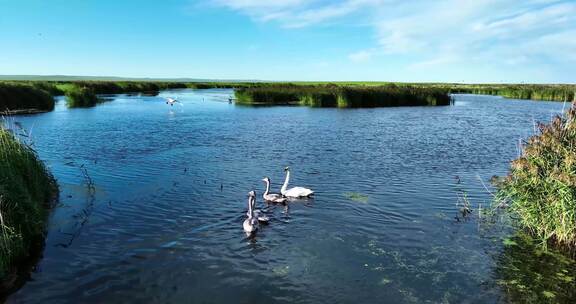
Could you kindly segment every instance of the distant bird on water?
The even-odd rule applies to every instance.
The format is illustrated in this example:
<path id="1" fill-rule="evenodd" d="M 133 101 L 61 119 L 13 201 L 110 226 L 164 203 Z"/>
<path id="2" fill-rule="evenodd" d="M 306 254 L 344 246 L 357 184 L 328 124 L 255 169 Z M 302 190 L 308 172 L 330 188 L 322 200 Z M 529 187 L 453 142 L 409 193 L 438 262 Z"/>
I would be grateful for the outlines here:
<path id="1" fill-rule="evenodd" d="M 166 97 L 165 100 L 166 100 L 166 104 L 169 104 L 171 106 L 175 105 L 174 104 L 179 102 L 178 100 L 171 97 Z"/>

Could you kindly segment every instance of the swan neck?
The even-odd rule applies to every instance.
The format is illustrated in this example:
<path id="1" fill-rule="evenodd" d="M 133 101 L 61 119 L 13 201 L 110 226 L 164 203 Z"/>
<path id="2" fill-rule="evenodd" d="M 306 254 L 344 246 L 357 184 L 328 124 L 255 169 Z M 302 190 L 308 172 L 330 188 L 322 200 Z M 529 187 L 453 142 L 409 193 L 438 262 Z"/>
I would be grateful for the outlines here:
<path id="1" fill-rule="evenodd" d="M 253 216 L 253 205 L 252 201 L 253 199 L 251 196 L 248 201 L 248 210 L 249 218 L 252 218 Z"/>
<path id="2" fill-rule="evenodd" d="M 285 192 L 287 189 L 290 177 L 290 172 L 288 169 L 286 172 L 286 177 L 283 185 L 281 189 L 281 192 Z"/>
<path id="3" fill-rule="evenodd" d="M 269 181 L 265 181 L 266 183 L 266 189 L 264 195 L 268 195 L 270 186 L 270 182 Z"/>

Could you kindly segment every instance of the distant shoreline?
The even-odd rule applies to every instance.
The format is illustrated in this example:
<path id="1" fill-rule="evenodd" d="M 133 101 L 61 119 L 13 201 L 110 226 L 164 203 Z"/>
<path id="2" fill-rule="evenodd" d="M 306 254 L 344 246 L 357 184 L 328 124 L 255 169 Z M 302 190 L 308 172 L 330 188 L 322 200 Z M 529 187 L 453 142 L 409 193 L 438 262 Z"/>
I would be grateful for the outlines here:
<path id="1" fill-rule="evenodd" d="M 180 77 L 132 77 L 110 76 L 87 76 L 65 75 L 0 75 L 0 81 L 112 81 L 159 82 L 205 83 L 285 83 L 308 84 L 327 84 L 331 83 L 338 84 L 348 84 L 352 85 L 359 84 L 375 85 L 395 83 L 409 85 L 424 85 L 428 84 L 432 85 L 436 84 L 455 85 L 532 85 L 559 86 L 569 85 L 576 86 L 576 82 L 572 83 L 526 83 L 504 82 L 444 82 L 440 81 L 436 82 L 415 82 L 393 81 L 365 81 L 361 80 L 355 81 L 336 81 L 326 80 L 310 81 L 288 80 L 272 80 L 250 79 L 216 79 L 202 78 Z"/>

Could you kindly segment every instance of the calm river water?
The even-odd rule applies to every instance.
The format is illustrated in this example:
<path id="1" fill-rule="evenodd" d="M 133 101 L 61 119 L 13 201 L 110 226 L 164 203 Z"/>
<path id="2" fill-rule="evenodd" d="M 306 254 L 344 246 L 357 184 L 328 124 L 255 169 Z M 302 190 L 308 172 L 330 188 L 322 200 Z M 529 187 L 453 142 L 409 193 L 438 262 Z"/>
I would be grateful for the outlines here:
<path id="1" fill-rule="evenodd" d="M 51 217 L 44 256 L 24 287 L 7 299 L 11 303 L 419 303 L 423 302 L 478 303 L 519 302 L 547 298 L 564 303 L 573 299 L 574 264 L 528 246 L 502 220 L 481 218 L 478 209 L 488 207 L 492 198 L 484 186 L 493 175 L 505 175 L 510 161 L 518 155 L 518 140 L 533 134 L 534 121 L 549 121 L 551 116 L 562 111 L 563 103 L 508 100 L 490 96 L 456 95 L 454 106 L 363 109 L 326 109 L 299 107 L 243 107 L 227 103 L 232 90 L 178 90 L 161 92 L 158 96 L 109 95 L 110 101 L 90 109 L 67 109 L 61 100 L 54 112 L 13 118 L 30 131 L 40 157 L 45 160 L 61 185 L 61 201 Z M 259 207 L 265 208 L 261 198 L 264 176 L 269 176 L 277 192 L 284 179 L 283 167 L 292 167 L 292 186 L 306 186 L 316 191 L 315 199 L 290 202 L 287 206 L 272 205 L 265 207 L 272 220 L 253 238 L 247 238 L 242 229 L 249 190 L 257 190 Z M 457 204 L 466 195 L 474 212 L 466 218 L 461 218 Z M 183 104 L 170 107 L 163 102 L 165 96 L 178 97 Z"/>

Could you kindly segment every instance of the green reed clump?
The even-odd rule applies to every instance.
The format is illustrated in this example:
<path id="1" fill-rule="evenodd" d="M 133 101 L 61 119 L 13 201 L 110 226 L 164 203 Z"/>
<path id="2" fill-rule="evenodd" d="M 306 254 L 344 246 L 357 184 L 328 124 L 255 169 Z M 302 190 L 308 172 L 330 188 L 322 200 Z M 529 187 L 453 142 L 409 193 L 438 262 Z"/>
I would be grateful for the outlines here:
<path id="1" fill-rule="evenodd" d="M 388 86 L 354 87 L 346 87 L 340 88 L 338 103 L 338 107 L 386 107 L 409 106 L 425 106 L 450 105 L 451 98 L 446 90 L 437 88 L 431 88 L 408 86 L 386 85 Z"/>
<path id="2" fill-rule="evenodd" d="M 101 101 L 97 96 L 93 88 L 73 86 L 67 90 L 65 94 L 67 106 L 71 108 L 82 107 L 92 107 L 101 102 Z"/>
<path id="3" fill-rule="evenodd" d="M 310 91 L 304 92 L 299 96 L 299 104 L 303 106 L 316 107 L 336 107 L 338 104 L 338 93 L 335 91 Z"/>
<path id="4" fill-rule="evenodd" d="M 26 261 L 32 255 L 34 250 L 39 250 L 42 246 L 46 222 L 49 208 L 57 193 L 57 188 L 55 180 L 30 146 L 20 141 L 8 130 L 0 125 L 0 279 L 4 279 L 7 274 L 13 272 L 20 262 Z"/>
<path id="5" fill-rule="evenodd" d="M 187 88 L 187 84 L 176 82 L 148 82 L 126 81 L 111 82 L 109 81 L 79 81 L 67 83 L 63 86 L 61 85 L 62 89 L 66 92 L 71 89 L 78 88 L 85 88 L 90 90 L 95 94 L 111 94 L 134 93 L 151 93 L 166 89 L 183 88 Z"/>
<path id="6" fill-rule="evenodd" d="M 204 89 L 225 88 L 242 88 L 259 87 L 263 87 L 268 86 L 272 83 L 256 82 L 195 82 L 191 83 L 186 83 L 186 87 L 194 89 Z"/>
<path id="7" fill-rule="evenodd" d="M 525 227 L 546 244 L 550 242 L 576 250 L 576 101 L 565 115 L 555 117 L 551 124 L 539 124 L 539 134 L 533 136 L 527 140 L 521 156 L 512 162 L 509 175 L 498 183 L 499 190 L 499 197 L 509 201 L 510 208 L 518 218 L 520 224 Z"/>
<path id="8" fill-rule="evenodd" d="M 148 92 L 159 91 L 159 86 L 154 83 L 150 82 L 118 82 L 96 81 L 80 81 L 72 83 L 76 87 L 90 89 L 94 94 L 116 94 L 127 93 L 144 92 Z"/>
<path id="9" fill-rule="evenodd" d="M 286 104 L 296 104 L 317 107 L 339 107 L 343 108 L 366 107 L 416 106 L 435 105 L 449 105 L 451 101 L 448 90 L 440 88 L 429 88 L 421 87 L 388 85 L 384 86 L 341 86 L 332 84 L 320 85 L 303 85 L 278 84 L 237 89 L 235 94 L 239 104 L 267 104 L 271 105 Z"/>
<path id="10" fill-rule="evenodd" d="M 575 101 L 576 86 L 572 85 L 563 85 L 559 84 L 549 85 L 521 84 L 512 84 L 490 85 L 486 84 L 466 85 L 453 84 L 451 85 L 445 85 L 454 93 L 466 93 L 492 95 L 499 95 L 508 98 L 553 101 Z"/>
<path id="11" fill-rule="evenodd" d="M 43 90 L 49 93 L 50 95 L 55 96 L 59 96 L 64 95 L 64 91 L 63 91 L 58 87 L 58 83 L 54 82 L 40 81 L 36 81 L 38 82 L 30 82 L 30 86 L 31 85 L 36 88 Z"/>
<path id="12" fill-rule="evenodd" d="M 269 105 L 294 104 L 298 103 L 303 92 L 301 88 L 290 85 L 280 85 L 276 86 L 268 86 L 244 88 L 235 89 L 235 94 L 238 104 L 265 104 Z"/>
<path id="13" fill-rule="evenodd" d="M 47 91 L 29 84 L 11 83 L 0 83 L 0 113 L 7 110 L 11 111 L 18 110 L 26 110 L 49 111 L 53 110 L 55 103 L 53 98 Z"/>

